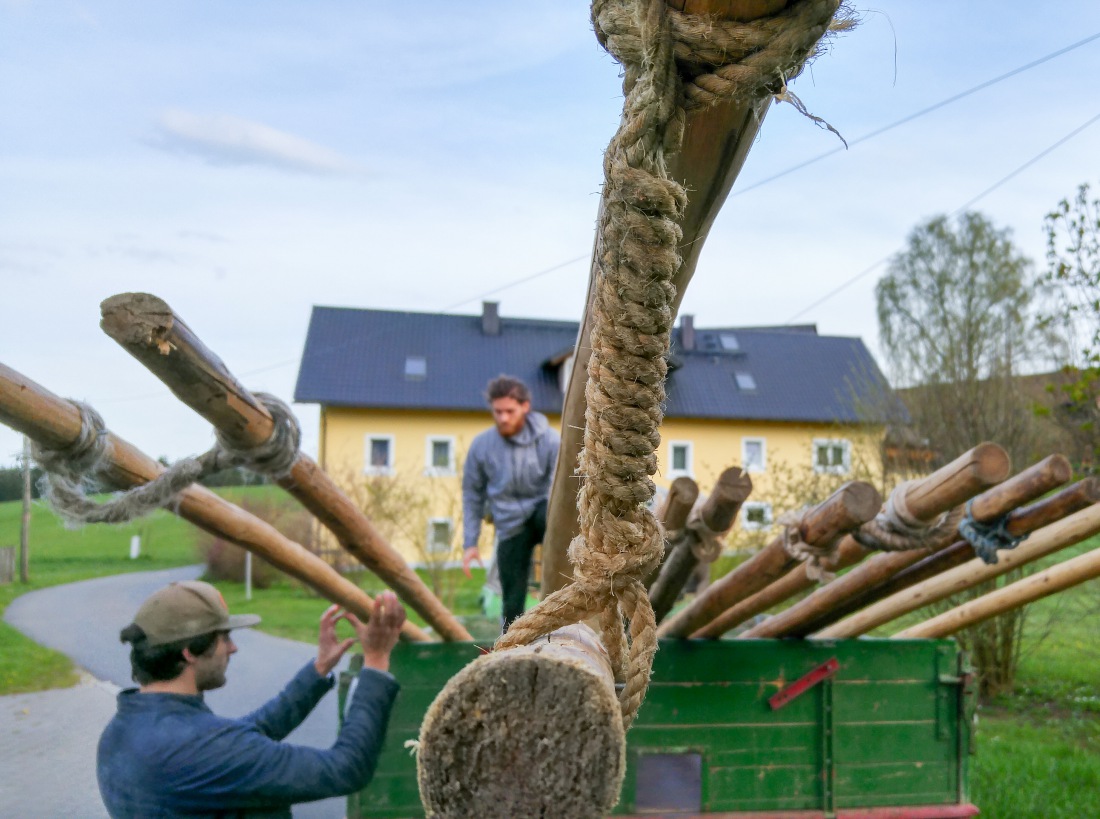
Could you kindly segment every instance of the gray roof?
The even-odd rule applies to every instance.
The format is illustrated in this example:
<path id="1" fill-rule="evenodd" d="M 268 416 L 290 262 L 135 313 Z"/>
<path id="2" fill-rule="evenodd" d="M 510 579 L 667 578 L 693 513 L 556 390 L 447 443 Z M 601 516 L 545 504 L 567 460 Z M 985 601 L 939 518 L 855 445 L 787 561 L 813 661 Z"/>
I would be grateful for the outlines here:
<path id="1" fill-rule="evenodd" d="M 560 414 L 562 401 L 555 364 L 576 340 L 578 323 L 501 317 L 499 335 L 484 335 L 481 316 L 436 314 L 316 306 L 313 310 L 295 392 L 295 402 L 349 407 L 466 410 L 485 410 L 484 388 L 490 379 L 503 373 L 520 378 L 531 388 L 534 409 Z M 666 417 L 818 422 L 856 422 L 883 413 L 859 412 L 859 407 L 882 406 L 886 381 L 860 338 L 819 336 L 813 326 L 738 328 L 695 328 L 695 350 L 682 349 L 679 328 L 674 333 L 667 392 Z"/>

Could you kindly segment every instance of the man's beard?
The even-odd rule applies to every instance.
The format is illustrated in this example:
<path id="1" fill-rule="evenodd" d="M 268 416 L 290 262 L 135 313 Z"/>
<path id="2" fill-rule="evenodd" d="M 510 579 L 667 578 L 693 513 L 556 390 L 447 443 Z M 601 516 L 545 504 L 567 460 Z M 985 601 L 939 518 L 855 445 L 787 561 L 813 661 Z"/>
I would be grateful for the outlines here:
<path id="1" fill-rule="evenodd" d="M 201 692 L 216 689 L 222 687 L 226 684 L 226 666 L 216 666 L 212 665 L 205 667 L 196 667 L 196 675 L 195 680 L 196 688 Z"/>

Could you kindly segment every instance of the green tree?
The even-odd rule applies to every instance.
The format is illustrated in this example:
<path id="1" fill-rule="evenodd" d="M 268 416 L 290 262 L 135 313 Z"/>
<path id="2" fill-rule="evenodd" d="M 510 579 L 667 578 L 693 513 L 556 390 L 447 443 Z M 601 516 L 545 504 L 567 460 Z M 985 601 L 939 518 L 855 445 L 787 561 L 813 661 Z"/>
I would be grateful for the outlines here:
<path id="1" fill-rule="evenodd" d="M 1055 298 L 1054 307 L 1044 317 L 1049 323 L 1064 328 L 1072 340 L 1073 359 L 1064 369 L 1070 380 L 1056 388 L 1061 394 L 1060 411 L 1054 416 L 1082 446 L 1082 452 L 1091 454 L 1091 466 L 1094 471 L 1100 461 L 1100 347 L 1100 199 L 1089 199 L 1089 184 L 1082 183 L 1074 199 L 1063 199 L 1044 219 L 1047 242 L 1047 269 L 1041 280 L 1052 289 Z"/>
<path id="2" fill-rule="evenodd" d="M 880 337 L 896 383 L 909 411 L 912 430 L 934 450 L 938 466 L 986 439 L 1004 446 L 1019 470 L 1046 454 L 1050 434 L 1032 410 L 1031 401 L 1020 391 L 1017 377 L 1023 369 L 1036 367 L 1049 352 L 1055 339 L 1045 331 L 1036 311 L 1037 282 L 1031 262 L 1014 247 L 1008 230 L 997 228 L 979 213 L 965 213 L 954 223 L 942 215 L 919 226 L 910 234 L 907 247 L 892 259 L 887 275 L 876 286 Z M 1021 608 L 959 635 L 960 642 L 976 656 L 984 694 L 1012 688 L 1026 611 Z M 970 597 L 989 592 L 996 581 L 966 595 Z M 1000 584 L 1018 579 L 1018 572 L 1002 577 Z M 957 605 L 963 599 L 952 599 L 947 605 Z"/>
<path id="3" fill-rule="evenodd" d="M 1040 456 L 1047 438 L 1015 381 L 1022 370 L 1038 366 L 1050 353 L 1054 339 L 1043 329 L 1034 309 L 1036 282 L 1031 261 L 1014 247 L 1007 229 L 998 229 L 979 213 L 965 213 L 953 224 L 943 215 L 917 227 L 910 235 L 907 248 L 892 259 L 886 276 L 875 287 L 880 336 L 896 387 L 901 388 L 913 428 L 946 461 L 984 440 L 993 440 L 1006 448 L 1019 467 Z"/>

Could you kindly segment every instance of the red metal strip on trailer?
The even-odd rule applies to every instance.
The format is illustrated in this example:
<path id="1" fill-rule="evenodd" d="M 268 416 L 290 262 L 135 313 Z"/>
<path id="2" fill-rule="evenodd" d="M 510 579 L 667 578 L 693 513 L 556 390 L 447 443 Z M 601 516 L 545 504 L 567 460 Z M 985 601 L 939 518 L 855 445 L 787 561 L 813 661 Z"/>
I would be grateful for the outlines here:
<path id="1" fill-rule="evenodd" d="M 768 701 L 772 710 L 777 710 L 784 706 L 821 681 L 835 674 L 839 668 L 838 658 L 834 657 L 809 672 L 801 678 L 772 696 Z"/>
<path id="2" fill-rule="evenodd" d="M 914 806 L 903 806 L 872 808 L 842 809 L 830 814 L 820 811 L 786 811 L 778 810 L 692 814 L 660 812 L 630 815 L 622 819 L 780 819 L 863 819 L 965 819 L 979 815 L 980 811 L 974 804 L 966 804 Z"/>

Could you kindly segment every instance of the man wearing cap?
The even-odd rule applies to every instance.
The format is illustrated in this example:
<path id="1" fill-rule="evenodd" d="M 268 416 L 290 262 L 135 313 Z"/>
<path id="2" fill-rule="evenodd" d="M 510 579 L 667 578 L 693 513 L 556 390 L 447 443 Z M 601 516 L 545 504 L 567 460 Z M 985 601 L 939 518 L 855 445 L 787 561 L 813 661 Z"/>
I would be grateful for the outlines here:
<path id="1" fill-rule="evenodd" d="M 119 637 L 131 646 L 132 675 L 140 687 L 119 693 L 118 711 L 101 736 L 97 757 L 97 774 L 102 798 L 111 817 L 290 817 L 290 805 L 350 793 L 364 787 L 374 772 L 398 685 L 388 671 L 390 655 L 406 616 L 394 593 L 386 591 L 377 596 L 374 615 L 366 625 L 334 605 L 321 616 L 317 658 L 300 670 L 281 693 L 261 708 L 237 720 L 215 716 L 203 702 L 203 692 L 224 686 L 229 659 L 237 650 L 230 631 L 259 623 L 257 615 L 231 615 L 219 591 L 207 583 L 192 581 L 172 584 L 149 597 Z M 280 741 L 302 722 L 333 684 L 331 673 L 348 648 L 357 640 L 363 648 L 364 664 L 340 734 L 332 748 L 326 750 L 288 744 Z M 344 618 L 355 628 L 356 638 L 338 639 L 335 624 Z"/>

